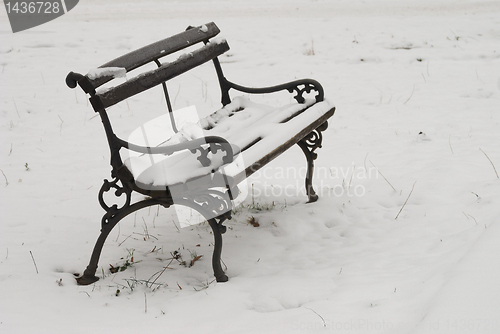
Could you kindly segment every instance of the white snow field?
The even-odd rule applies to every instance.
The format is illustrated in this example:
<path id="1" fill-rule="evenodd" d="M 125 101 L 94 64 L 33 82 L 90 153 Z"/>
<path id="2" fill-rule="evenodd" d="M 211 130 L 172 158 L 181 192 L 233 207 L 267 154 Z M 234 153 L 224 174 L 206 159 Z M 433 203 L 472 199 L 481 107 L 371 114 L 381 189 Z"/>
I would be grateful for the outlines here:
<path id="1" fill-rule="evenodd" d="M 0 13 L 0 333 L 479 333 L 500 333 L 500 78 L 500 2 L 472 0 L 330 0 L 226 1 L 222 0 L 150 1 L 84 0 L 64 16 L 42 25 L 13 35 L 4 9 Z M 70 90 L 63 79 L 70 70 L 83 73 L 129 51 L 182 31 L 189 25 L 200 25 L 214 20 L 232 49 L 221 58 L 227 78 L 246 86 L 266 86 L 300 78 L 314 78 L 324 85 L 326 97 L 337 106 L 316 161 L 314 184 L 320 200 L 307 205 L 303 182 L 306 161 L 298 146 L 291 149 L 247 181 L 252 191 L 227 224 L 222 256 L 230 281 L 216 284 L 211 268 L 212 236 L 206 223 L 180 229 L 173 209 L 147 208 L 121 221 L 108 238 L 101 257 L 97 284 L 77 287 L 73 274 L 84 271 L 99 230 L 103 212 L 96 198 L 104 178 L 110 179 L 109 152 L 101 123 L 81 90 Z M 215 73 L 209 64 L 169 83 L 175 110 L 193 105 L 205 115 L 221 107 Z M 118 135 L 124 138 L 139 125 L 166 112 L 160 89 L 133 97 L 109 110 Z M 290 95 L 256 96 L 256 101 L 272 104 Z M 176 250 L 187 263 L 202 255 L 190 268 L 171 257 Z M 111 275 L 110 265 L 127 269 Z M 258 228 L 247 222 L 252 215 L 258 222 Z"/>

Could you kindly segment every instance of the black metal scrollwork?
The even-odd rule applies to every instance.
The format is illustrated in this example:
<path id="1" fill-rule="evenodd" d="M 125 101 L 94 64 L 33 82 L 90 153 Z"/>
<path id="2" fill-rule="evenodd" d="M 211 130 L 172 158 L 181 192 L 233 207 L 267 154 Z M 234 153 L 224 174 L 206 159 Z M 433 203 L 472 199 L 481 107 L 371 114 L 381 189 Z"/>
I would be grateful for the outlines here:
<path id="1" fill-rule="evenodd" d="M 117 177 L 112 181 L 108 181 L 106 178 L 99 192 L 98 198 L 101 206 L 106 212 L 102 219 L 103 226 L 109 223 L 110 219 L 122 210 L 130 206 L 131 198 L 131 194 L 132 190 L 126 186 L 120 185 L 118 183 L 119 179 Z M 125 202 L 120 208 L 116 203 L 110 206 L 106 204 L 104 197 L 104 193 L 111 191 L 113 189 L 115 189 L 114 195 L 118 198 L 125 194 Z"/>
<path id="2" fill-rule="evenodd" d="M 323 101 L 324 97 L 324 91 L 321 85 L 317 81 L 310 79 L 306 79 L 298 80 L 275 86 L 260 88 L 251 88 L 238 85 L 229 81 L 224 78 L 221 82 L 221 88 L 223 92 L 223 96 L 224 105 L 228 104 L 230 101 L 228 94 L 228 90 L 232 88 L 242 92 L 253 94 L 263 94 L 281 91 L 282 90 L 286 90 L 291 93 L 295 91 L 298 95 L 294 96 L 298 103 L 305 103 L 304 93 L 309 93 L 313 90 L 317 92 L 315 97 L 317 102 Z"/>
<path id="3" fill-rule="evenodd" d="M 305 186 L 308 197 L 308 202 L 314 202 L 318 199 L 318 195 L 315 192 L 312 186 L 312 182 L 314 165 L 314 161 L 317 157 L 317 153 L 314 151 L 318 148 L 321 148 L 322 140 L 322 131 L 326 130 L 329 123 L 325 122 L 311 132 L 301 140 L 297 143 L 304 153 L 306 157 L 307 161 L 307 172 L 305 180 Z"/>
<path id="4" fill-rule="evenodd" d="M 197 157 L 197 161 L 198 159 L 204 168 L 211 164 L 211 159 L 207 157 L 209 153 L 215 154 L 219 151 L 226 152 L 226 155 L 222 159 L 223 163 L 230 163 L 233 159 L 232 155 L 228 149 L 228 143 L 209 143 L 207 148 L 200 146 L 195 148 L 191 150 L 192 153 L 196 153 L 196 151 L 200 151 L 200 156 Z"/>
<path id="5" fill-rule="evenodd" d="M 308 135 L 301 140 L 302 145 L 305 145 L 308 149 L 311 159 L 314 160 L 317 158 L 317 154 L 318 153 L 314 152 L 317 148 L 321 148 L 322 146 L 322 131 L 326 130 L 328 126 L 328 122 L 325 122 L 316 129 L 308 134 Z"/>
<path id="6" fill-rule="evenodd" d="M 294 97 L 298 103 L 303 103 L 305 102 L 305 98 L 303 96 L 304 92 L 309 94 L 313 90 L 317 91 L 319 96 L 319 91 L 315 85 L 311 83 L 304 83 L 296 86 L 287 88 L 287 90 L 291 93 L 295 92 L 297 93 Z M 299 86 L 304 86 L 300 89 Z"/>
<path id="7" fill-rule="evenodd" d="M 174 198 L 174 203 L 184 205 L 197 211 L 203 215 L 207 220 L 212 229 L 214 237 L 214 248 L 212 258 L 212 265 L 217 282 L 225 282 L 229 279 L 225 274 L 221 264 L 222 238 L 222 234 L 226 233 L 227 228 L 223 225 L 224 221 L 231 218 L 232 205 L 229 194 L 229 190 L 224 191 L 206 189 L 199 189 L 182 193 L 178 199 Z"/>
<path id="8" fill-rule="evenodd" d="M 197 190 L 185 192 L 183 194 L 179 194 L 181 198 L 176 198 L 175 193 L 173 199 L 175 204 L 181 204 L 192 208 L 201 213 L 207 220 L 223 216 L 229 219 L 232 208 L 232 205 L 228 191 L 221 191 L 213 189 L 197 189 Z"/>

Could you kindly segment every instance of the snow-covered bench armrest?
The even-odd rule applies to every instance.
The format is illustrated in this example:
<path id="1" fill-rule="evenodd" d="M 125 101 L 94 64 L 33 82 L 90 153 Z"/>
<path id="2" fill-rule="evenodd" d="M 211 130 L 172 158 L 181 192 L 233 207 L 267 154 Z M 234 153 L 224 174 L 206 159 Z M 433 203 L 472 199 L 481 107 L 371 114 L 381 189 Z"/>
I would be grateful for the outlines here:
<path id="1" fill-rule="evenodd" d="M 185 150 L 190 150 L 193 154 L 200 150 L 200 154 L 197 158 L 204 167 L 208 166 L 212 163 L 208 156 L 209 153 L 215 154 L 220 150 L 227 154 L 221 159 L 225 165 L 232 162 L 234 158 L 233 150 L 231 144 L 226 139 L 216 136 L 208 136 L 177 144 L 164 146 L 151 147 L 136 145 L 118 138 L 117 141 L 124 147 L 132 151 L 145 154 L 157 154 L 170 155 L 177 152 Z"/>
<path id="2" fill-rule="evenodd" d="M 224 90 L 225 87 L 226 95 L 230 88 L 246 93 L 253 94 L 262 94 L 278 92 L 284 90 L 286 90 L 291 93 L 295 92 L 296 94 L 294 97 L 298 103 L 305 103 L 304 93 L 311 93 L 312 91 L 316 91 L 316 97 L 315 95 L 316 102 L 320 102 L 324 100 L 324 92 L 323 88 L 320 83 L 315 80 L 311 79 L 305 79 L 297 80 L 282 84 L 274 86 L 258 88 L 254 88 L 242 86 L 229 81 L 224 78 L 222 85 Z"/>

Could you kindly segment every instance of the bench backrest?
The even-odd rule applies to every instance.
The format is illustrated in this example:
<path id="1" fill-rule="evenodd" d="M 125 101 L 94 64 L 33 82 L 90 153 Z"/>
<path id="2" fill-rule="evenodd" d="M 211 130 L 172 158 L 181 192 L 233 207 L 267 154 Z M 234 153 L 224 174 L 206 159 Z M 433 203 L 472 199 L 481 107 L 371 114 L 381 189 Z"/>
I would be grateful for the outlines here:
<path id="1" fill-rule="evenodd" d="M 98 68 L 115 67 L 120 67 L 125 68 L 127 72 L 131 71 L 143 65 L 183 49 L 214 37 L 220 33 L 219 28 L 212 22 L 197 28 L 193 27 L 183 32 L 143 47 L 103 64 Z M 90 81 L 95 88 L 96 88 L 114 78 L 112 77 L 105 77 Z"/>
<path id="2" fill-rule="evenodd" d="M 125 72 L 129 72 L 151 62 L 155 62 L 159 68 L 142 73 L 115 87 L 107 89 L 102 92 L 96 92 L 97 88 L 113 79 L 114 75 L 106 75 L 96 76 L 88 75 L 82 76 L 75 73 L 69 73 L 67 83 L 70 87 L 78 85 L 87 93 L 91 95 L 90 101 L 96 111 L 102 111 L 106 108 L 124 100 L 129 97 L 163 83 L 193 68 L 213 59 L 229 50 L 229 46 L 225 40 L 220 40 L 213 42 L 208 42 L 210 38 L 216 36 L 221 30 L 212 22 L 199 27 L 189 27 L 186 31 L 143 47 L 99 66 L 99 69 L 112 68 L 123 68 Z M 159 59 L 173 53 L 194 45 L 204 41 L 204 46 L 191 52 L 182 55 L 172 62 L 160 64 Z"/>

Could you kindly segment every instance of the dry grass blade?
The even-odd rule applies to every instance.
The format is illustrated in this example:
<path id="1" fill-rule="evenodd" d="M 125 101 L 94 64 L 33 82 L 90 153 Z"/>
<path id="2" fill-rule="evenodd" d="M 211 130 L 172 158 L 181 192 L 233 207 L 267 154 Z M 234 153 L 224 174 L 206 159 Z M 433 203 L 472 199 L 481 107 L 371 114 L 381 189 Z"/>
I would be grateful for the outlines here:
<path id="1" fill-rule="evenodd" d="M 486 153 L 480 148 L 479 148 L 483 154 L 484 154 L 491 164 L 494 170 L 497 177 L 498 178 L 500 178 L 498 173 L 493 163 Z"/>
<path id="2" fill-rule="evenodd" d="M 32 258 L 36 271 L 37 275 L 39 273 L 36 262 L 35 261 L 34 257 L 32 253 L 32 251 L 30 251 L 30 254 Z"/>
<path id="3" fill-rule="evenodd" d="M 414 189 L 414 187 L 416 183 L 416 181 L 413 185 L 411 190 L 408 196 L 400 210 L 395 218 L 396 221 L 397 219 L 405 206 L 407 203 Z"/>
<path id="4" fill-rule="evenodd" d="M 204 255 L 200 255 L 195 257 L 191 260 L 190 265 L 191 268 L 197 260 L 198 261 L 203 256 Z"/>
<path id="5" fill-rule="evenodd" d="M 0 170 L 4 177 L 5 178 L 6 186 L 10 185 L 9 184 L 8 180 L 4 172 L 2 171 L 4 170 Z"/>
<path id="6" fill-rule="evenodd" d="M 394 191 L 396 191 L 396 190 L 393 186 L 388 180 L 380 171 L 373 163 L 373 162 L 370 161 L 370 162 L 374 168 L 376 168 L 378 173 L 383 177 L 385 181 L 389 184 Z"/>
<path id="7" fill-rule="evenodd" d="M 409 97 L 403 104 L 406 104 L 412 97 L 414 93 L 415 89 L 415 85 L 414 85 L 410 96 Z"/>

